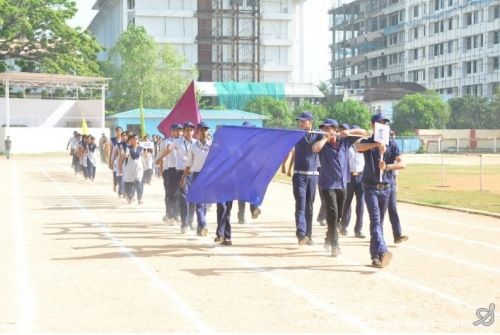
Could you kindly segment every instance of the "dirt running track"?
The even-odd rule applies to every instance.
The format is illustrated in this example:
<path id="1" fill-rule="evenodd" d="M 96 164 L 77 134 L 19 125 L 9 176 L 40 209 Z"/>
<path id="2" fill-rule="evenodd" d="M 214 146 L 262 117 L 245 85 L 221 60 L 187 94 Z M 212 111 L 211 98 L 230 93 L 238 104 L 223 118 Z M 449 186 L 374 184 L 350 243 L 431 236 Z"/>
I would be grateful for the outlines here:
<path id="1" fill-rule="evenodd" d="M 392 242 L 391 226 L 386 222 L 386 240 L 394 254 L 394 260 L 386 270 L 369 267 L 368 239 L 360 240 L 350 236 L 341 239 L 342 257 L 330 258 L 321 244 L 325 228 L 314 225 L 314 246 L 297 247 L 294 232 L 294 202 L 290 185 L 277 183 L 270 184 L 261 217 L 247 225 L 234 225 L 233 247 L 213 247 L 215 210 L 209 212 L 209 238 L 198 238 L 192 232 L 181 236 L 180 228 L 163 224 L 163 187 L 159 180 L 146 187 L 144 205 L 128 205 L 112 192 L 110 171 L 99 165 L 95 184 L 73 175 L 66 157 L 15 157 L 10 161 L 0 160 L 1 187 L 0 192 L 0 332 L 199 332 L 264 333 L 405 332 L 499 332 L 500 288 L 500 220 L 450 211 L 400 204 L 400 213 L 409 241 L 396 247 Z M 478 308 L 487 308 L 492 303 L 497 303 L 496 320 L 492 326 L 473 326 Z M 368 219 L 363 230 L 368 235 Z"/>

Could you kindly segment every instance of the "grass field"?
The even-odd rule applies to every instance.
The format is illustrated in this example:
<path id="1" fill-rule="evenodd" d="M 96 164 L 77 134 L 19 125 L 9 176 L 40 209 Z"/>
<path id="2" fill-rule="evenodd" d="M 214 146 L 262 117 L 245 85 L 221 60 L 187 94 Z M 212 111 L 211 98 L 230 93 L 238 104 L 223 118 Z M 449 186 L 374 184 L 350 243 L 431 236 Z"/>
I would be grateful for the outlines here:
<path id="1" fill-rule="evenodd" d="M 400 172 L 398 187 L 398 199 L 402 200 L 418 202 L 433 205 L 442 205 L 449 206 L 500 213 L 500 165 L 485 165 L 483 168 L 483 191 L 480 191 L 480 172 L 479 167 L 475 166 L 451 165 L 445 165 L 444 185 L 442 181 L 442 174 L 441 165 L 429 164 L 409 164 L 407 168 Z M 280 169 L 274 180 L 285 182 L 291 182 L 291 178 L 282 174 Z"/>

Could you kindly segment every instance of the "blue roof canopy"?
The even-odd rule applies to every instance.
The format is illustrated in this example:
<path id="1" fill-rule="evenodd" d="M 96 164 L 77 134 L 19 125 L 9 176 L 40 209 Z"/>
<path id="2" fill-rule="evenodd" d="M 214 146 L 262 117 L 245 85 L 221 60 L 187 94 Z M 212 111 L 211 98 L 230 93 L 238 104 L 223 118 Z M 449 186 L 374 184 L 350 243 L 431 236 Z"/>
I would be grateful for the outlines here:
<path id="1" fill-rule="evenodd" d="M 259 114 L 237 110 L 200 110 L 201 118 L 203 119 L 222 120 L 226 119 L 257 120 L 264 120 L 268 117 L 260 114 Z M 145 118 L 164 118 L 170 114 L 171 110 L 169 109 L 148 109 L 144 108 L 144 114 Z M 127 111 L 106 116 L 107 119 L 122 118 L 140 118 L 140 111 L 139 108 Z"/>

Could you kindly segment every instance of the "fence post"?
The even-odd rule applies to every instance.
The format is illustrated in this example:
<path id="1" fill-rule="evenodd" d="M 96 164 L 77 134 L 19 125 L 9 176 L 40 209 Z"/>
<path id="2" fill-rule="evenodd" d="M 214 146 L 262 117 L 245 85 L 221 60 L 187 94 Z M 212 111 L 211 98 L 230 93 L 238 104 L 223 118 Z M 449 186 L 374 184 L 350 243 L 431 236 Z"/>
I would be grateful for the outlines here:
<path id="1" fill-rule="evenodd" d="M 441 187 L 444 187 L 444 174 L 445 176 L 444 167 L 444 154 L 445 153 L 441 152 L 442 159 L 441 160 L 442 170 L 441 168 L 442 172 L 442 182 Z"/>
<path id="2" fill-rule="evenodd" d="M 438 141 L 438 153 L 441 153 L 441 139 L 439 136 Z"/>
<path id="3" fill-rule="evenodd" d="M 482 154 L 479 155 L 480 159 L 480 191 L 483 191 L 483 158 L 482 160 L 483 156 Z"/>
<path id="4" fill-rule="evenodd" d="M 497 140 L 496 142 L 497 138 L 495 136 L 493 139 L 493 152 L 496 153 L 497 151 Z"/>
<path id="5" fill-rule="evenodd" d="M 460 140 L 458 137 L 456 140 L 456 152 L 458 153 L 459 152 L 459 148 Z"/>

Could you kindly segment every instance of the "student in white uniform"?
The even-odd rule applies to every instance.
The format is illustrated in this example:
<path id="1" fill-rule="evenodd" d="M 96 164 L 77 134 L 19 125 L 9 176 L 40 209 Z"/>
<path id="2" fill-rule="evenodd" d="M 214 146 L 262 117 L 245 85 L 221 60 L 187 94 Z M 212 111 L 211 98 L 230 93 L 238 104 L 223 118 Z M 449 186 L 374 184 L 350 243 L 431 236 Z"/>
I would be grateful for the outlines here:
<path id="1" fill-rule="evenodd" d="M 145 149 L 147 150 L 143 150 L 143 159 L 145 168 L 144 173 L 143 180 L 143 184 L 147 184 L 150 185 L 151 183 L 153 172 L 154 165 L 153 154 L 153 149 Z"/>
<path id="2" fill-rule="evenodd" d="M 209 127 L 206 123 L 202 122 L 198 125 L 199 140 L 188 149 L 186 165 L 180 183 L 180 187 L 189 189 L 192 182 L 196 179 L 204 164 L 208 155 L 211 145 L 211 141 L 208 140 L 209 131 Z M 197 218 L 197 235 L 202 236 L 207 236 L 208 232 L 206 219 L 207 205 L 205 204 L 196 203 L 195 205 Z"/>
<path id="3" fill-rule="evenodd" d="M 87 175 L 89 179 L 89 180 L 94 181 L 96 173 L 97 158 L 96 157 L 96 149 L 97 147 L 95 143 L 95 137 L 91 136 L 88 137 L 88 142 L 86 154 L 87 162 Z"/>
<path id="4" fill-rule="evenodd" d="M 192 122 L 186 122 L 183 126 L 183 136 L 180 138 L 173 141 L 160 155 L 158 159 L 161 159 L 175 150 L 177 158 L 176 161 L 177 179 L 177 183 L 179 186 L 186 166 L 187 154 L 191 146 L 196 144 L 197 140 L 193 138 L 195 126 Z M 181 233 L 185 234 L 189 226 L 191 230 L 195 230 L 193 226 L 195 206 L 187 201 L 188 184 L 186 183 L 184 187 L 180 187 L 180 193 L 179 206 L 181 218 Z"/>
<path id="5" fill-rule="evenodd" d="M 143 203 L 142 199 L 143 195 L 143 186 L 142 181 L 144 169 L 144 165 L 142 157 L 143 148 L 139 144 L 139 139 L 137 135 L 133 134 L 128 138 L 128 144 L 121 158 L 121 165 L 123 175 L 123 179 L 125 186 L 125 196 L 129 205 L 137 192 L 137 200 L 139 204 Z"/>

